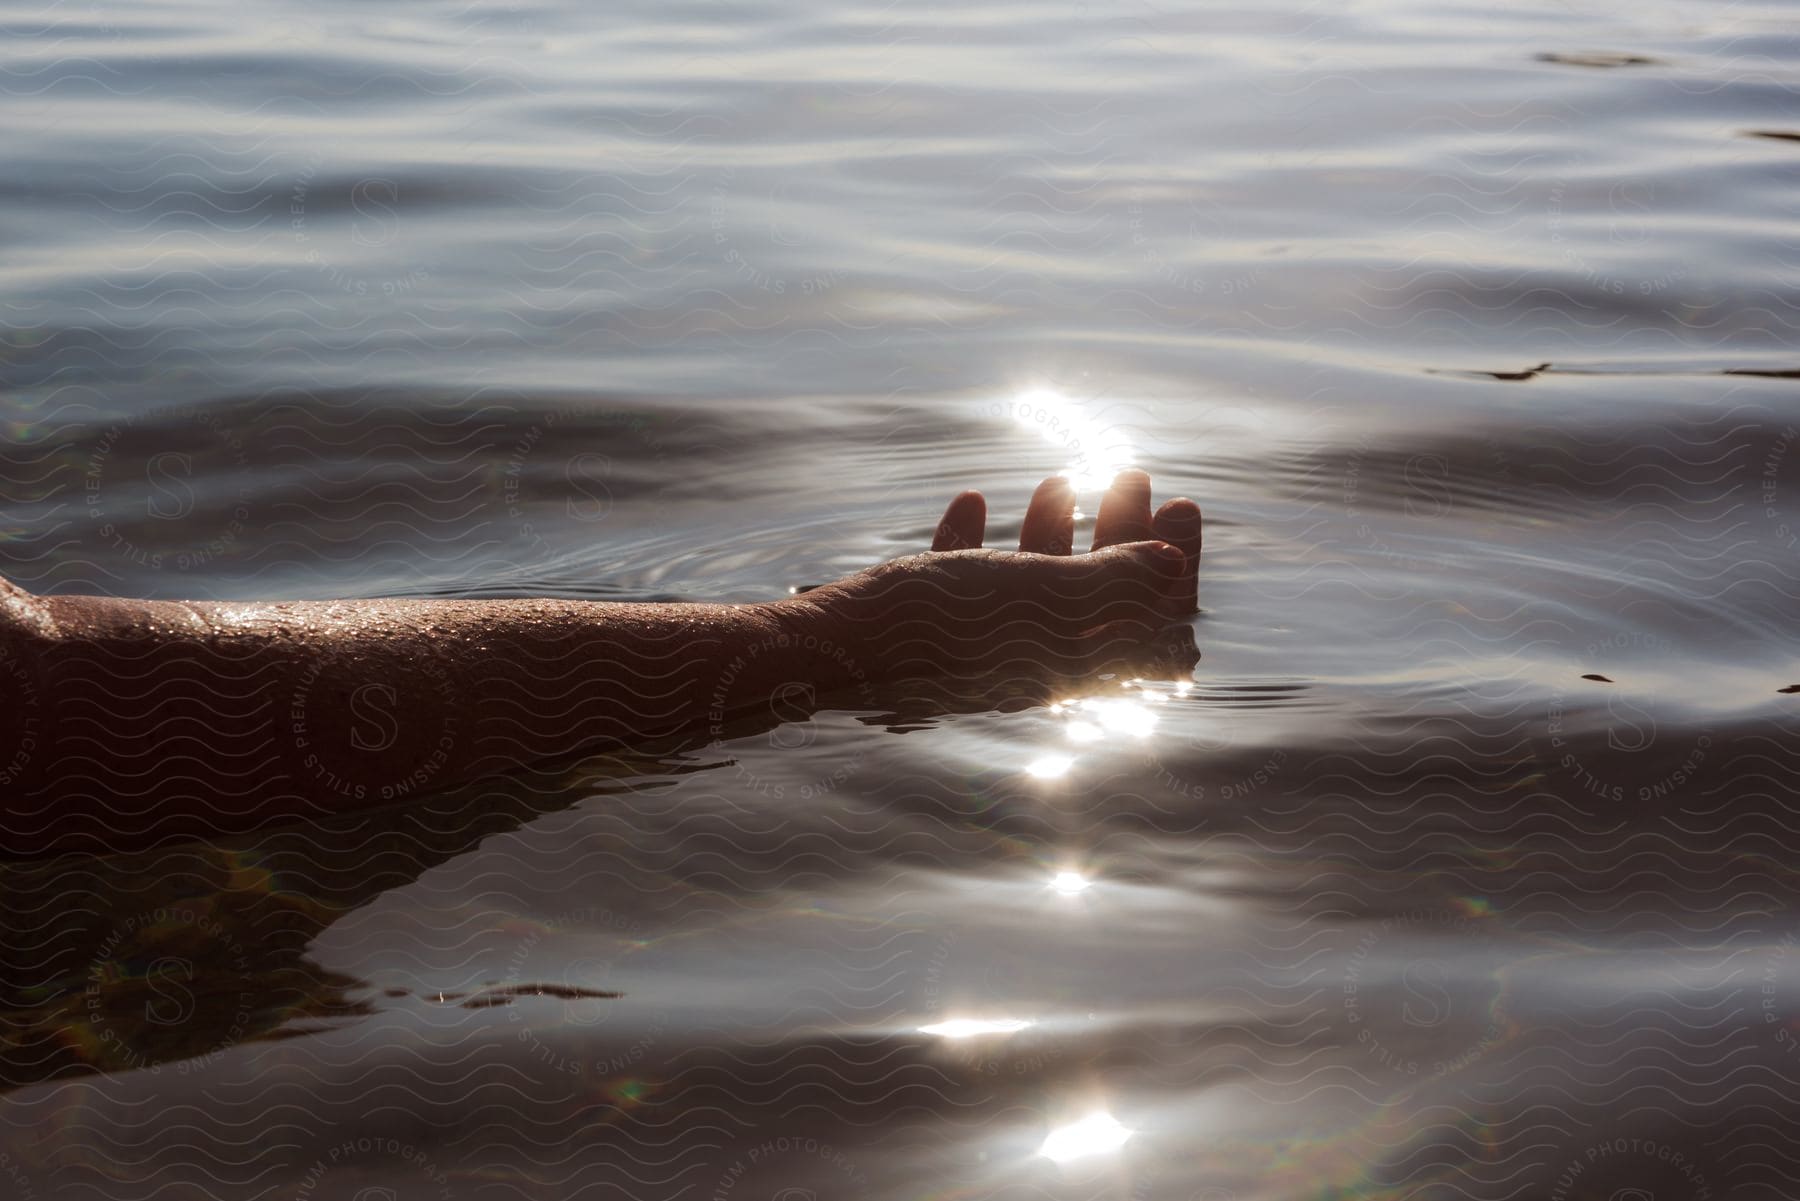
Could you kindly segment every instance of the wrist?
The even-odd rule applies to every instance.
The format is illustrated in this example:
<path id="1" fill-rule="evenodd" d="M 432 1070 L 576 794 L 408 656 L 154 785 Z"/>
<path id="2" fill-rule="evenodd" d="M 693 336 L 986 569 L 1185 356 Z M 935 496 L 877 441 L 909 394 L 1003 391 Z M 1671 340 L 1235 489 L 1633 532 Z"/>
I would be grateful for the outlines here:
<path id="1" fill-rule="evenodd" d="M 822 689 L 841 688 L 872 679 L 875 671 L 864 640 L 832 603 L 835 585 L 825 586 L 761 605 L 762 614 L 793 667 Z"/>

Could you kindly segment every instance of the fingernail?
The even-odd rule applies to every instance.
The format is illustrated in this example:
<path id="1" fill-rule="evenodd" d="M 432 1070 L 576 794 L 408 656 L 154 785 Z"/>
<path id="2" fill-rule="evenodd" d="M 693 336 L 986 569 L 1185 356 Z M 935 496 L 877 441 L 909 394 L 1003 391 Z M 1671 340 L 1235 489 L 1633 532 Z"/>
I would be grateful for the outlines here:
<path id="1" fill-rule="evenodd" d="M 1151 553 L 1165 569 L 1179 569 L 1185 561 L 1185 555 L 1183 551 L 1176 547 L 1167 543 L 1157 542 L 1150 547 Z"/>

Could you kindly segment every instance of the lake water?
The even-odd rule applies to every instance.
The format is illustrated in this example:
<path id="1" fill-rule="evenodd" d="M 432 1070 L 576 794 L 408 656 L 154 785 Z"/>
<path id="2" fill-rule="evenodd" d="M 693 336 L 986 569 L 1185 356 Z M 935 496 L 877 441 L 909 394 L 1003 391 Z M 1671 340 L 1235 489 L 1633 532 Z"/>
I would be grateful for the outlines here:
<path id="1" fill-rule="evenodd" d="M 594 598 L 761 599 L 923 546 L 950 494 L 986 488 L 1001 540 L 1039 477 L 1066 470 L 1087 486 L 1132 463 L 1209 519 L 1192 681 L 1094 680 L 1062 706 L 891 723 L 850 707 L 715 745 L 635 750 L 336 823 L 125 856 L 5 866 L 0 1192 L 19 1198 L 1170 1199 L 1682 1199 L 1792 1196 L 1800 1171 L 1800 913 L 1796 605 L 1800 600 L 1800 11 L 1785 3 L 1056 2 L 199 4 L 8 4 L 2 12 L 0 572 L 35 591 L 213 598 L 553 594 Z"/>

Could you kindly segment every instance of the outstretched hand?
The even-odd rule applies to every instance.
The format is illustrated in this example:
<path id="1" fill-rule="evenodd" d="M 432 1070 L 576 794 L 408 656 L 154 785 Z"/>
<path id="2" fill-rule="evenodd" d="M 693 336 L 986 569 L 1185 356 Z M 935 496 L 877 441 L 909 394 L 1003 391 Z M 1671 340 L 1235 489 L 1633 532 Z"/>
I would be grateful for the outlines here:
<path id="1" fill-rule="evenodd" d="M 1136 552 L 1151 549 L 1138 544 L 1161 542 L 1182 552 L 1182 568 L 1170 584 L 1163 608 L 1170 617 L 1193 613 L 1197 606 L 1197 575 L 1202 546 L 1202 515 L 1196 503 L 1186 497 L 1169 500 L 1152 514 L 1150 476 L 1134 468 L 1120 473 L 1102 498 L 1090 550 L 1095 552 L 1122 545 Z M 1018 551 L 1045 556 L 1071 556 L 1074 536 L 1075 491 L 1067 479 L 1056 475 L 1041 482 L 1031 499 L 1021 530 Z M 986 500 L 981 492 L 969 489 L 952 500 L 938 526 L 931 550 L 937 552 L 983 547 L 986 519 Z"/>
<path id="2" fill-rule="evenodd" d="M 1052 476 L 1037 487 L 1022 524 L 1018 552 L 984 548 L 987 503 L 980 492 L 966 491 L 951 501 L 937 529 L 932 551 L 896 560 L 806 593 L 848 645 L 887 676 L 1080 673 L 1140 651 L 1160 628 L 1195 611 L 1202 533 L 1199 507 L 1186 498 L 1168 501 L 1152 514 L 1150 479 L 1142 470 L 1121 472 L 1101 500 L 1091 551 L 1073 555 L 1075 491 L 1066 479 Z"/>

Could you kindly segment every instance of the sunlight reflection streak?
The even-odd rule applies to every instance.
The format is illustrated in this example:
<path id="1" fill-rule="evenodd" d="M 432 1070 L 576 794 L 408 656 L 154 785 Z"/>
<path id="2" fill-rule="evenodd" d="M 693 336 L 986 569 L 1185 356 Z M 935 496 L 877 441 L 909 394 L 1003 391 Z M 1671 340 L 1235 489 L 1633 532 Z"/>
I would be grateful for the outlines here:
<path id="1" fill-rule="evenodd" d="M 1118 1122 L 1110 1113 L 1099 1111 L 1070 1124 L 1058 1128 L 1050 1132 L 1040 1149 L 1039 1154 L 1060 1163 L 1116 1150 L 1132 1136 L 1133 1132 Z"/>
<path id="2" fill-rule="evenodd" d="M 1103 492 L 1118 472 L 1136 464 L 1136 451 L 1125 431 L 1093 420 L 1081 405 L 1051 388 L 1038 387 L 1019 394 L 1008 407 L 1018 425 L 1036 432 L 1041 438 L 1072 456 L 1071 461 L 1062 471 L 1078 492 Z"/>

